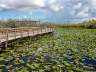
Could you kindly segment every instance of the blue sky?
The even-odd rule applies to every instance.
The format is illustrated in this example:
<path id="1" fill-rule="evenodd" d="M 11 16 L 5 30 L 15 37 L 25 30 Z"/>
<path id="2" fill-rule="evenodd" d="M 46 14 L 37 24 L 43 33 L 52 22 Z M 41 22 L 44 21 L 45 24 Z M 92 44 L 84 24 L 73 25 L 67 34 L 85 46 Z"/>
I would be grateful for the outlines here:
<path id="1" fill-rule="evenodd" d="M 95 16 L 96 18 L 96 0 L 0 0 L 0 19 L 10 19 L 8 18 L 16 19 L 20 18 L 27 19 L 38 20 L 40 19 L 42 21 L 46 21 L 54 23 L 76 23 L 84 21 L 87 21 L 91 19 L 96 19 Z"/>

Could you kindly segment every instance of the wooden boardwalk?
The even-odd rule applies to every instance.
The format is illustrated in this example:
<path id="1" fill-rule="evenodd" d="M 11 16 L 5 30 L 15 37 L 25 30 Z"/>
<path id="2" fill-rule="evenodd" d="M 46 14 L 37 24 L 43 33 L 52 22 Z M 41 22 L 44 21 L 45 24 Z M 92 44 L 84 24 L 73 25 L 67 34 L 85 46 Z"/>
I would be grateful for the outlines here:
<path id="1" fill-rule="evenodd" d="M 34 36 L 43 34 L 52 32 L 55 30 L 52 28 L 47 28 L 49 27 L 45 28 L 38 27 L 32 28 L 34 27 L 30 27 L 26 28 L 9 28 L 5 29 L 7 28 L 3 29 L 0 29 L 0 44 L 4 42 L 5 42 L 7 46 L 7 42 L 11 40 L 15 40 L 16 39 L 30 36 Z"/>

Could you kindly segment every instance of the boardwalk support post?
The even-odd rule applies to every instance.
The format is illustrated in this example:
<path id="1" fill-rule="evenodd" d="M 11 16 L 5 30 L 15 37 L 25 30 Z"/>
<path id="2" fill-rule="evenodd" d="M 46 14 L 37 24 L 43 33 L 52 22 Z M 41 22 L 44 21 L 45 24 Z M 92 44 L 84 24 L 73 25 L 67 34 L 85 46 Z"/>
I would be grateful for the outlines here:
<path id="1" fill-rule="evenodd" d="M 30 38 L 30 33 L 28 29 L 27 33 L 28 35 L 28 49 L 30 44 L 30 42 L 29 44 Z"/>
<path id="2" fill-rule="evenodd" d="M 8 46 L 8 29 L 6 32 L 6 39 L 5 48 L 9 47 Z"/>

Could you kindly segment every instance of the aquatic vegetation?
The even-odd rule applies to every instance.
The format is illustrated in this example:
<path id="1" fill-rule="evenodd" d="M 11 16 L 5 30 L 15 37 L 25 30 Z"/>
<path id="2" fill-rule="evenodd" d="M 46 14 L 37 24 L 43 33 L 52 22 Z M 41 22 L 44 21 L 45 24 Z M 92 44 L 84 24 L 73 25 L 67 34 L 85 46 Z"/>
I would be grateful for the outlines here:
<path id="1" fill-rule="evenodd" d="M 0 67 L 2 70 L 4 72 L 3 70 L 11 70 L 21 72 L 26 72 L 31 71 L 36 72 L 88 72 L 95 71 L 96 69 L 96 30 L 88 29 L 66 29 L 60 28 L 62 29 L 58 29 L 53 33 L 51 33 L 46 35 L 34 37 L 30 37 L 22 39 L 19 39 L 14 41 L 10 43 L 9 44 L 9 48 L 4 50 L 5 52 L 0 55 Z"/>

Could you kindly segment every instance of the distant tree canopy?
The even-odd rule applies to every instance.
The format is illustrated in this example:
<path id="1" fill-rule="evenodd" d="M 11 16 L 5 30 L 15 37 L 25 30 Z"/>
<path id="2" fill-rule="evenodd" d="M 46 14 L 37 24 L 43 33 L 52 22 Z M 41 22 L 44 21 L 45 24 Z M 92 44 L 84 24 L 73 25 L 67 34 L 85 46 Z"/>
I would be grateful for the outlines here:
<path id="1" fill-rule="evenodd" d="M 16 28 L 15 21 L 13 20 L 9 20 L 5 23 L 5 27 L 12 28 Z"/>
<path id="2" fill-rule="evenodd" d="M 48 27 L 52 26 L 50 27 L 54 26 L 57 27 L 70 28 L 85 28 L 92 29 L 96 29 L 96 20 L 92 20 L 87 22 L 83 22 L 78 24 L 54 24 L 44 23 L 40 23 L 40 21 L 24 20 L 14 20 L 10 19 L 5 21 L 1 20 L 0 21 L 0 28 L 10 28 L 23 27 L 39 27 L 37 26 L 41 27 L 39 26 L 44 27 L 50 26 Z"/>
<path id="3" fill-rule="evenodd" d="M 0 19 L 0 28 L 10 28 L 23 27 L 33 27 L 40 26 L 40 25 L 44 26 L 44 24 L 40 24 L 40 21 L 36 21 L 28 20 L 12 20 L 10 19 L 6 21 L 1 21 Z"/>
<path id="4" fill-rule="evenodd" d="M 59 27 L 66 28 L 85 28 L 92 29 L 96 29 L 96 20 L 91 20 L 91 21 L 79 23 L 80 24 L 51 24 L 51 26 Z"/>

